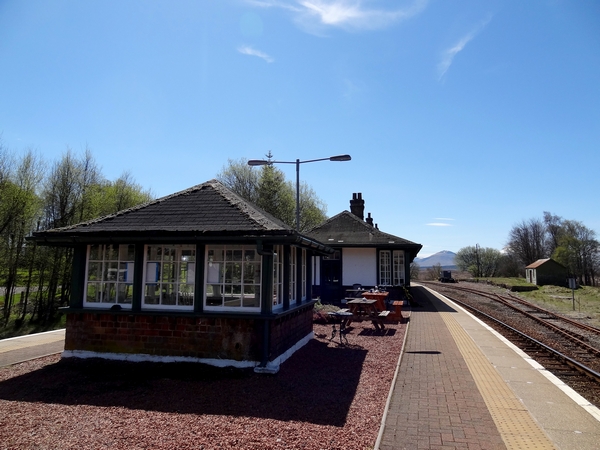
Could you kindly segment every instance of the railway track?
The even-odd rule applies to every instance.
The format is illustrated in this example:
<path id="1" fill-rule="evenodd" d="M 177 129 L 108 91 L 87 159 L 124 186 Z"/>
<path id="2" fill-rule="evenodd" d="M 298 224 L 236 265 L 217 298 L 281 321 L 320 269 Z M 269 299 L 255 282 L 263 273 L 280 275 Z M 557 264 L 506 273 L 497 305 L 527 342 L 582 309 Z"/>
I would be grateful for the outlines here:
<path id="1" fill-rule="evenodd" d="M 495 329 L 596 406 L 600 406 L 600 329 L 581 323 L 539 307 L 510 294 L 504 295 L 461 286 L 449 285 L 433 282 L 422 282 L 426 285 L 467 309 Z"/>

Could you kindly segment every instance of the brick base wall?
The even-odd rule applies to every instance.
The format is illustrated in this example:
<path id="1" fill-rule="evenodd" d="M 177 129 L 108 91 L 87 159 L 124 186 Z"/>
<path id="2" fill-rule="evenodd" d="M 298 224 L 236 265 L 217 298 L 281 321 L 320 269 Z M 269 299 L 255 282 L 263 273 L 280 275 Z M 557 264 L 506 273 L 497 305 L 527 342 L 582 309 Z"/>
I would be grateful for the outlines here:
<path id="1" fill-rule="evenodd" d="M 313 328 L 313 310 L 312 306 L 309 308 L 303 308 L 297 311 L 272 321 L 270 332 L 270 344 L 269 348 L 270 352 L 269 361 L 281 355 L 298 342 L 312 332 Z"/>
<path id="2" fill-rule="evenodd" d="M 67 316 L 65 350 L 104 353 L 144 354 L 158 356 L 175 356 L 212 359 L 226 359 L 238 361 L 261 361 L 263 352 L 264 326 L 264 318 L 215 318 L 149 315 L 129 313 L 87 312 L 69 312 Z M 270 321 L 269 346 L 269 360 L 275 359 L 312 332 L 312 305 L 311 305 Z"/>

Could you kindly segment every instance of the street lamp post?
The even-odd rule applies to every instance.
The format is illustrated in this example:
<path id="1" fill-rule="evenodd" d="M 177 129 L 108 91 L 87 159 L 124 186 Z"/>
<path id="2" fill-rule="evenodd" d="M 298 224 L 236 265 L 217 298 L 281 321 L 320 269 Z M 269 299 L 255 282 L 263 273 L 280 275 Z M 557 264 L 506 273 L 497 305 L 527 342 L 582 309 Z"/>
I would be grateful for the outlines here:
<path id="1" fill-rule="evenodd" d="M 294 161 L 281 161 L 259 160 L 248 160 L 248 166 L 259 166 L 275 164 L 296 164 L 296 230 L 300 232 L 300 179 L 299 175 L 300 169 L 300 164 L 321 161 L 347 161 L 351 160 L 351 156 L 346 154 L 344 155 L 339 155 L 326 158 L 322 158 L 302 161 L 298 159 Z"/>

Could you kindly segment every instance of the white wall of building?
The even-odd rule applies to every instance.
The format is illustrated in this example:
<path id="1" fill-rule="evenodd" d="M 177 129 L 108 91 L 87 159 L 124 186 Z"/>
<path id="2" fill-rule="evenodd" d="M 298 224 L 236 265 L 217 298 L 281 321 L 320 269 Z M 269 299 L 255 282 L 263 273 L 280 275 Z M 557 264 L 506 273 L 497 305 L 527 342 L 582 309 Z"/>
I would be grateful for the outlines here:
<path id="1" fill-rule="evenodd" d="M 376 248 L 343 248 L 342 253 L 342 284 L 347 286 L 359 283 L 365 286 L 373 286 L 377 284 L 377 271 Z"/>

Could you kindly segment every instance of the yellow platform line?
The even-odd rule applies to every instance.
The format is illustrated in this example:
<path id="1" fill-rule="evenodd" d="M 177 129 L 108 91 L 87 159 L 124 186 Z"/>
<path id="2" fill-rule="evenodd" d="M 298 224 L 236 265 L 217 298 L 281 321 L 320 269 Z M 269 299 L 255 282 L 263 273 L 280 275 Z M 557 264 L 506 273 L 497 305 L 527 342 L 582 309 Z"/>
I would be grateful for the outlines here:
<path id="1" fill-rule="evenodd" d="M 470 371 L 507 448 L 508 449 L 552 449 L 556 448 L 544 432 L 537 424 L 523 404 L 515 395 L 497 371 L 468 334 L 448 312 L 439 312 L 443 319 L 467 364 Z"/>

